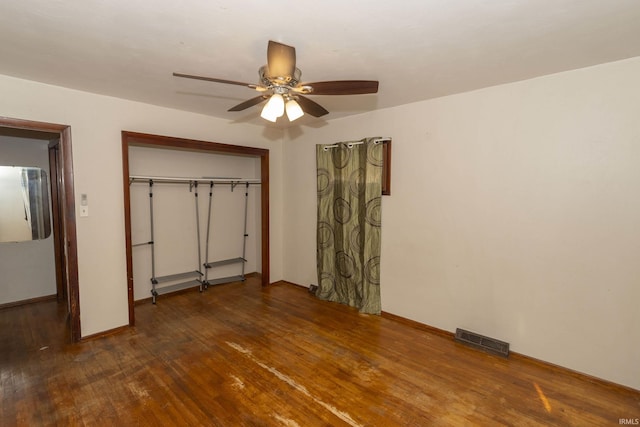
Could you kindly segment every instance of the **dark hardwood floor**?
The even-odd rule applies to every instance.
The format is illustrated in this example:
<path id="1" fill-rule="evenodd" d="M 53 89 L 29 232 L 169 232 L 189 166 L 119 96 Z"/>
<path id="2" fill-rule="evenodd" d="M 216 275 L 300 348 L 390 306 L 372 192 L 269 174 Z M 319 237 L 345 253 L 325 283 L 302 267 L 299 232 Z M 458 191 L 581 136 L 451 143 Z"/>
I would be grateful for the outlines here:
<path id="1" fill-rule="evenodd" d="M 621 419 L 640 419 L 640 392 L 599 382 L 519 357 L 504 359 L 456 344 L 452 339 L 389 317 L 362 315 L 348 307 L 315 299 L 303 288 L 284 283 L 262 289 L 256 277 L 243 282 L 212 287 L 202 294 L 195 292 L 159 296 L 157 305 L 145 304 L 136 307 L 137 326 L 113 335 L 69 345 L 62 312 L 54 301 L 0 310 L 0 426 L 24 425 L 149 426 L 397 426 L 528 425 L 589 426 L 619 425 Z"/>

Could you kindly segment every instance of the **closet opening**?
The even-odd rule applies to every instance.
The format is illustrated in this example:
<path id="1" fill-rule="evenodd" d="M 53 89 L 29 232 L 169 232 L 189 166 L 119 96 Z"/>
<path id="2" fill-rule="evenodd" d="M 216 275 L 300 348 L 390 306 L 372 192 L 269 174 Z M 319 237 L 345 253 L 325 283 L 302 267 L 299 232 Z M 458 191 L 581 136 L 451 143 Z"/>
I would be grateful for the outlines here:
<path id="1" fill-rule="evenodd" d="M 259 252 L 258 259 L 254 259 L 255 267 L 259 267 L 262 286 L 269 285 L 269 150 L 257 148 L 132 132 L 122 130 L 123 182 L 124 200 L 126 257 L 127 265 L 127 283 L 129 318 L 129 326 L 135 326 L 135 300 L 139 299 L 140 289 L 136 290 L 134 275 L 134 250 L 140 250 L 139 246 L 148 246 L 151 251 L 157 244 L 151 238 L 147 245 L 139 244 L 140 236 L 139 230 L 132 229 L 139 221 L 132 221 L 132 199 L 139 206 L 138 196 L 141 190 L 138 186 L 149 186 L 155 197 L 148 196 L 151 212 L 151 226 L 153 231 L 153 206 L 157 203 L 153 199 L 163 196 L 156 191 L 172 192 L 171 187 L 184 186 L 185 182 L 172 182 L 171 174 L 163 174 L 165 179 L 159 176 L 137 176 L 134 172 L 139 173 L 140 161 L 145 151 L 160 159 L 167 159 L 166 153 L 176 150 L 176 157 L 189 157 L 191 153 L 211 154 L 225 156 L 232 160 L 236 156 L 240 161 L 242 157 L 255 160 L 255 170 L 260 178 L 254 180 L 259 184 L 251 186 L 260 207 L 255 215 L 260 217 L 254 234 L 259 235 L 259 242 L 255 248 Z M 192 179 L 199 178 L 201 201 L 205 207 L 211 181 L 218 191 L 223 190 L 219 187 L 227 185 L 225 191 L 235 190 L 236 195 L 249 190 L 245 179 L 241 184 L 233 183 L 219 177 L 200 176 L 195 172 L 196 176 L 187 180 L 188 187 L 183 191 L 197 194 L 198 182 L 191 182 Z M 198 156 L 198 161 L 208 162 L 205 156 Z M 198 198 L 196 194 L 196 216 L 198 211 Z M 136 260 L 136 271 L 140 274 L 139 265 Z M 152 291 L 154 303 L 157 294 Z M 244 278 L 244 264 L 242 264 L 242 275 Z M 195 183 L 196 193 L 192 190 Z M 246 233 L 246 218 L 245 220 L 245 237 Z M 134 215 L 141 213 L 134 211 Z M 156 277 L 154 272 L 152 279 Z"/>
<path id="2" fill-rule="evenodd" d="M 74 176 L 72 158 L 70 126 L 19 119 L 0 117 L 0 135 L 12 136 L 24 141 L 41 140 L 43 149 L 48 150 L 46 156 L 49 170 L 48 179 L 51 215 L 50 224 L 53 246 L 51 255 L 54 259 L 54 269 L 51 275 L 55 275 L 55 297 L 60 305 L 64 305 L 71 342 L 79 342 L 81 337 L 76 226 L 74 192 Z M 23 243 L 4 243 L 10 250 L 13 245 L 24 245 L 29 246 L 31 242 Z M 32 301 L 37 302 L 44 298 L 36 298 L 24 300 L 15 304 Z M 36 272 L 41 268 L 29 270 Z M 36 250 L 32 244 L 31 250 Z M 37 257 L 32 254 L 26 256 Z"/>

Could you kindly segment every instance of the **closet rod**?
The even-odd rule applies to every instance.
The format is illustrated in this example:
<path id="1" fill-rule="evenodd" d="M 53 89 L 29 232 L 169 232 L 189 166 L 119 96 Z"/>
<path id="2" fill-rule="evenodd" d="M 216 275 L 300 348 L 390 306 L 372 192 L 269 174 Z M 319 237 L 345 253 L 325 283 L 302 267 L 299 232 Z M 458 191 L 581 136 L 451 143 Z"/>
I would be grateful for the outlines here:
<path id="1" fill-rule="evenodd" d="M 173 177 L 151 176 L 130 176 L 129 179 L 130 184 L 134 182 L 147 182 L 152 181 L 155 183 L 160 183 L 164 182 L 169 183 L 192 183 L 196 182 L 201 183 L 207 183 L 230 184 L 234 185 L 243 184 L 261 184 L 261 179 L 255 179 L 232 178 L 202 177 L 197 178 L 185 177 Z"/>

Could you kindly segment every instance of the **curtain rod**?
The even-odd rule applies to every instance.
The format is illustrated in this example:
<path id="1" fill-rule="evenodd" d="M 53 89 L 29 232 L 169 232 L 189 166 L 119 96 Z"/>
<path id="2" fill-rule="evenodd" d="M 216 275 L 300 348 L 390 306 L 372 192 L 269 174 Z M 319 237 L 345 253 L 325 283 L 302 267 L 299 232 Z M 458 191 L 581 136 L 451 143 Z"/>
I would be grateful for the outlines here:
<path id="1" fill-rule="evenodd" d="M 384 138 L 376 139 L 372 141 L 374 144 L 378 144 L 383 142 L 387 142 L 391 141 L 391 137 L 386 137 Z M 346 143 L 346 144 L 348 148 L 352 148 L 356 145 L 360 145 L 364 143 L 364 141 L 355 141 L 357 142 L 352 142 Z M 329 145 L 322 148 L 326 151 L 331 148 L 339 147 L 341 145 L 339 144 L 335 144 L 333 145 Z"/>

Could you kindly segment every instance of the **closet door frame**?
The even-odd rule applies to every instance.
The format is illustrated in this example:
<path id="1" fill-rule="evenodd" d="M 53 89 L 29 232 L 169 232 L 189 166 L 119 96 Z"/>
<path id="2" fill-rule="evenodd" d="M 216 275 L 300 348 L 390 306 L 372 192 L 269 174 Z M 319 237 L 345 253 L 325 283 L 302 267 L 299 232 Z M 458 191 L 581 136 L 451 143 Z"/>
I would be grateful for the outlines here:
<path id="1" fill-rule="evenodd" d="M 122 147 L 125 235 L 127 271 L 127 283 L 129 318 L 129 326 L 135 326 L 132 249 L 131 230 L 131 213 L 129 179 L 129 147 L 134 146 L 152 148 L 202 152 L 260 158 L 261 174 L 261 267 L 261 278 L 263 287 L 270 284 L 270 272 L 269 265 L 270 261 L 269 246 L 269 150 L 258 148 L 195 140 L 126 131 L 122 131 Z"/>

